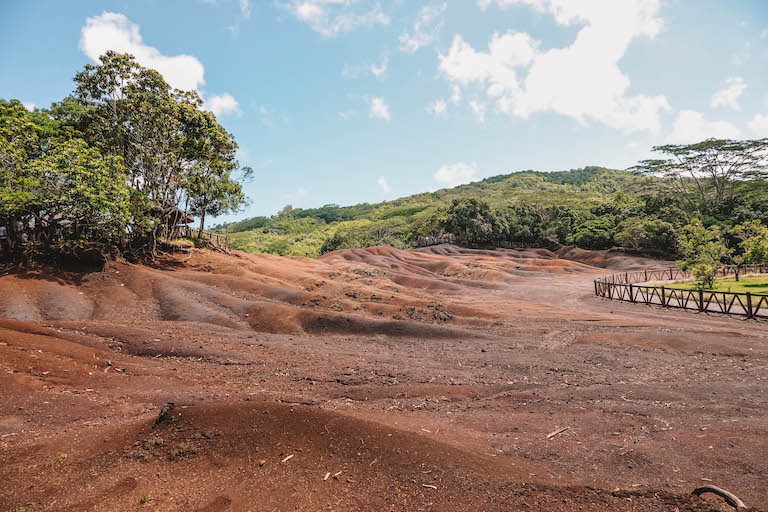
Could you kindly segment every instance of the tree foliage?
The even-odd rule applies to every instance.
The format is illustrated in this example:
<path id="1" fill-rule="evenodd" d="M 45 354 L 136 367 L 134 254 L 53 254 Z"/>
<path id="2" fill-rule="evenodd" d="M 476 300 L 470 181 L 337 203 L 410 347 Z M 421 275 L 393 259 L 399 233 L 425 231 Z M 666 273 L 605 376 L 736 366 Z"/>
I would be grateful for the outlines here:
<path id="1" fill-rule="evenodd" d="M 739 182 L 744 180 L 763 179 L 768 175 L 768 138 L 763 139 L 738 141 L 734 140 L 710 139 L 693 144 L 679 145 L 673 144 L 653 147 L 653 151 L 663 154 L 667 158 L 643 160 L 634 168 L 644 173 L 667 178 L 665 182 L 677 193 L 691 201 L 692 194 L 702 201 L 711 201 L 717 204 L 721 203 L 735 191 Z"/>
<path id="2" fill-rule="evenodd" d="M 103 55 L 97 65 L 87 65 L 75 77 L 75 93 L 46 108 L 29 112 L 16 100 L 0 102 L 0 222 L 12 223 L 20 219 L 56 220 L 69 219 L 79 225 L 90 224 L 87 235 L 98 234 L 105 244 L 114 244 L 128 233 L 134 246 L 154 247 L 154 242 L 176 207 L 186 208 L 201 218 L 201 231 L 206 215 L 218 215 L 236 210 L 245 203 L 241 180 L 251 174 L 250 168 L 241 168 L 235 157 L 237 146 L 232 135 L 219 124 L 212 113 L 203 110 L 203 103 L 197 92 L 172 89 L 158 72 L 140 66 L 131 55 L 109 52 Z M 56 236 L 75 236 L 62 231 Z"/>

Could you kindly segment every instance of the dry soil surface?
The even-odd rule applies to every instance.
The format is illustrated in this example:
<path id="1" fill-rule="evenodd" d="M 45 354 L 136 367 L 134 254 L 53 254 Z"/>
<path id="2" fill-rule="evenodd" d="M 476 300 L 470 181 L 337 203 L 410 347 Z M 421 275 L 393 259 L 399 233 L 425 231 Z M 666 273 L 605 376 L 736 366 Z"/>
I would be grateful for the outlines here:
<path id="1" fill-rule="evenodd" d="M 407 252 L 384 247 L 334 252 L 316 260 L 202 251 L 166 257 L 154 267 L 113 263 L 100 272 L 12 269 L 0 275 L 0 512 L 24 507 L 36 511 L 249 511 L 318 510 L 477 511 L 508 510 L 714 511 L 731 509 L 713 497 L 692 497 L 690 491 L 708 482 L 731 490 L 756 510 L 768 510 L 768 325 L 758 322 L 612 302 L 594 297 L 592 280 L 604 274 L 666 265 L 619 254 L 564 250 L 470 250 L 444 245 Z"/>

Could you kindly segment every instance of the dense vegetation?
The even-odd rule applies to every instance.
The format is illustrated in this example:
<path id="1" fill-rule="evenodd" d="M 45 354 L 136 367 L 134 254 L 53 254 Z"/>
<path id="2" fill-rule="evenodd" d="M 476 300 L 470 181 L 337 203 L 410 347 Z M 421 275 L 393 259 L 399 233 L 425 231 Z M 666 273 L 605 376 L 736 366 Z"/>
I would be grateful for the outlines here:
<path id="1" fill-rule="evenodd" d="M 315 256 L 337 249 L 385 244 L 406 249 L 418 236 L 436 236 L 450 232 L 467 241 L 490 245 L 544 246 L 573 245 L 587 249 L 606 249 L 617 247 L 644 254 L 671 257 L 680 255 L 678 241 L 686 226 L 698 218 L 705 226 L 725 230 L 754 219 L 768 225 L 768 187 L 763 179 L 734 179 L 721 201 L 714 200 L 705 181 L 701 183 L 702 196 L 695 181 L 684 177 L 672 183 L 670 178 L 648 173 L 588 167 L 583 169 L 548 173 L 527 171 L 497 176 L 455 188 L 420 194 L 380 204 L 363 204 L 344 207 L 332 205 L 311 209 L 286 208 L 274 217 L 258 217 L 220 226 L 219 230 L 230 236 L 233 247 L 250 252 L 269 252 L 282 255 Z M 680 189 L 681 183 L 693 188 L 685 196 Z"/>
<path id="2" fill-rule="evenodd" d="M 681 258 L 681 266 L 691 269 L 701 283 L 711 285 L 714 269 L 723 264 L 734 266 L 768 262 L 768 139 L 742 141 L 709 139 L 696 144 L 653 147 L 661 158 L 642 161 L 630 172 L 594 167 L 554 173 L 527 171 L 497 176 L 454 188 L 419 194 L 384 203 L 302 209 L 287 207 L 274 217 L 258 217 L 217 227 L 231 237 L 232 247 L 246 251 L 314 257 L 337 249 L 383 245 L 406 248 L 418 237 L 439 237 L 448 233 L 459 243 L 492 246 L 541 246 L 573 245 L 586 249 L 621 248 L 643 254 Z M 252 172 L 235 161 L 236 141 L 205 108 L 197 92 L 173 90 L 158 72 L 141 67 L 130 55 L 107 52 L 97 65 L 88 65 L 75 76 L 75 92 L 47 109 L 28 110 L 17 100 L 0 100 L 0 259 L 13 259 L 31 252 L 72 253 L 118 249 L 126 253 L 154 253 L 156 241 L 195 215 L 203 231 L 206 217 L 234 211 L 246 202 L 241 183 Z"/>
<path id="3" fill-rule="evenodd" d="M 236 173 L 248 174 L 249 168 L 241 169 L 235 158 L 237 146 L 233 137 L 220 126 L 211 112 L 205 111 L 198 93 L 172 89 L 158 72 L 141 67 L 130 55 L 107 52 L 98 65 L 87 65 L 74 79 L 76 86 L 74 93 L 48 108 L 29 111 L 17 100 L 0 100 L 0 228 L 0 259 L 16 259 L 30 254 L 63 253 L 73 254 L 114 249 L 137 253 L 154 253 L 156 240 L 181 217 L 180 207 L 201 218 L 201 231 L 206 216 L 236 210 L 245 200 L 240 183 L 235 178 Z"/>

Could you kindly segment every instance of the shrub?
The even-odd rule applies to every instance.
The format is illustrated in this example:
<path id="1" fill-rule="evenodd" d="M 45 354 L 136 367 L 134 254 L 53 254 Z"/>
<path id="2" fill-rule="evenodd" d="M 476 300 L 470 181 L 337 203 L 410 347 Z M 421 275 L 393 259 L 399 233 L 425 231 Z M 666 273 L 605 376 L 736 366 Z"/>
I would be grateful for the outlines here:
<path id="1" fill-rule="evenodd" d="M 660 255 L 666 255 L 675 253 L 677 243 L 677 234 L 673 225 L 667 222 L 657 219 L 645 219 L 633 218 L 621 224 L 615 237 L 616 241 L 625 249 L 647 254 Z"/>
<path id="2" fill-rule="evenodd" d="M 604 218 L 588 220 L 577 227 L 572 235 L 568 238 L 568 242 L 581 248 L 588 249 L 610 249 L 613 245 L 612 226 L 610 221 Z"/>

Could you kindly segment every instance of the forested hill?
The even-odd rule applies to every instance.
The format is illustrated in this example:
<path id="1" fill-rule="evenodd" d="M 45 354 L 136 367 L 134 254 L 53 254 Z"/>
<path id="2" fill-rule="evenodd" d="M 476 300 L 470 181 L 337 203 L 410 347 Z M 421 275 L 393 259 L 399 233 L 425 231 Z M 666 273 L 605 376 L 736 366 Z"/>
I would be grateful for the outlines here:
<path id="1" fill-rule="evenodd" d="M 243 251 L 314 257 L 331 250 L 385 244 L 406 249 L 417 236 L 439 235 L 445 232 L 460 233 L 482 243 L 494 244 L 503 241 L 515 244 L 548 246 L 558 243 L 596 249 L 619 247 L 646 253 L 665 255 L 674 254 L 677 232 L 695 217 L 708 219 L 710 223 L 734 224 L 766 215 L 765 195 L 751 185 L 738 195 L 739 200 L 713 205 L 680 195 L 666 188 L 666 181 L 631 172 L 595 167 L 586 168 L 552 173 L 527 171 L 496 176 L 458 187 L 414 195 L 383 203 L 346 206 L 329 205 L 312 209 L 294 209 L 287 207 L 274 217 L 257 217 L 221 226 L 217 229 L 231 237 L 232 246 Z"/>

